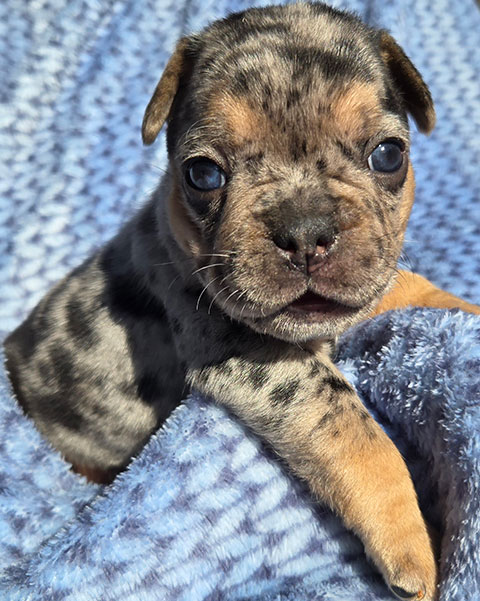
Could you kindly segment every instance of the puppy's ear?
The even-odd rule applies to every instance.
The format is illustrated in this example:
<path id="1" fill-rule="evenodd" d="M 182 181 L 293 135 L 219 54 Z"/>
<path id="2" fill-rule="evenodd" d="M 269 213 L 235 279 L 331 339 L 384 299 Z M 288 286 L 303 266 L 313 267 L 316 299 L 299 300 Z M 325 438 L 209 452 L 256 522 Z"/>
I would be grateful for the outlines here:
<path id="1" fill-rule="evenodd" d="M 402 95 L 407 110 L 413 117 L 419 130 L 424 133 L 430 133 L 435 125 L 436 117 L 432 98 L 428 88 L 418 71 L 395 40 L 386 31 L 382 31 L 380 35 L 380 53 L 389 71 L 395 85 Z"/>
<path id="2" fill-rule="evenodd" d="M 147 107 L 144 116 L 142 126 L 142 139 L 145 145 L 149 145 L 153 143 L 169 115 L 174 99 L 179 87 L 181 77 L 187 70 L 191 59 L 189 51 L 190 43 L 190 38 L 181 38 L 167 64 L 161 78 Z"/>

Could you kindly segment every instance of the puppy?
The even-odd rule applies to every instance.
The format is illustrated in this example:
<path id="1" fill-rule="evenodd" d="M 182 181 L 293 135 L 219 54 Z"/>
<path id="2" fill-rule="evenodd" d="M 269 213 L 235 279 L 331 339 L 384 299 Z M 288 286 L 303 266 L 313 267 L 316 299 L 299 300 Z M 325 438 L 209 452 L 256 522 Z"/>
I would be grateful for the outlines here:
<path id="1" fill-rule="evenodd" d="M 478 309 L 442 292 L 418 276 L 404 274 L 405 282 L 395 287 L 396 267 L 413 198 L 414 178 L 409 158 L 408 113 L 422 132 L 430 132 L 436 119 L 430 93 L 416 69 L 388 33 L 368 28 L 351 15 L 314 2 L 247 10 L 214 23 L 200 34 L 180 39 L 146 110 L 142 132 L 145 144 L 153 143 L 164 122 L 168 121 L 169 170 L 148 204 L 106 246 L 58 284 L 6 341 L 7 365 L 18 400 L 43 434 L 76 468 L 94 480 L 106 481 L 123 469 L 191 387 L 225 405 L 277 451 L 295 474 L 306 482 L 318 500 L 328 504 L 361 539 L 393 593 L 403 599 L 434 599 L 437 573 L 432 548 L 408 471 L 397 449 L 372 418 L 331 359 L 332 343 L 343 331 L 376 311 L 404 305 L 459 306 L 478 313 Z"/>

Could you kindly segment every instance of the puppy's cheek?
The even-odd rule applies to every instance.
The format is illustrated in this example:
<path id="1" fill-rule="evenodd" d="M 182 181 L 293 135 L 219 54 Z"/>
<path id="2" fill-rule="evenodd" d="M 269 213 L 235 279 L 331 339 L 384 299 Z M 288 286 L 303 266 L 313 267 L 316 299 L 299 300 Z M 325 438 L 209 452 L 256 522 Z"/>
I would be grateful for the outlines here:
<path id="1" fill-rule="evenodd" d="M 392 213 L 384 208 L 383 198 L 377 198 L 375 203 L 380 209 L 376 211 L 364 209 L 358 216 L 358 224 L 345 230 L 341 234 L 335 251 L 323 270 L 318 270 L 318 278 L 325 276 L 338 286 L 338 291 L 350 295 L 351 302 L 360 302 L 380 291 L 387 285 L 391 278 L 401 249 L 403 234 L 398 223 L 398 212 Z"/>
<path id="2" fill-rule="evenodd" d="M 382 239 L 381 234 L 375 235 L 365 229 L 360 229 L 353 232 L 348 232 L 340 244 L 335 256 L 326 265 L 324 269 L 318 271 L 318 277 L 327 279 L 338 291 L 347 295 L 346 301 L 349 297 L 352 302 L 361 302 L 372 295 L 375 288 L 381 288 L 389 276 L 386 267 L 393 262 L 386 256 L 384 248 L 379 248 L 377 241 Z"/>
<path id="3" fill-rule="evenodd" d="M 179 247 L 189 256 L 193 257 L 205 252 L 203 240 L 199 229 L 190 216 L 181 196 L 180 185 L 175 181 L 167 201 L 167 213 L 171 232 Z"/>
<path id="4" fill-rule="evenodd" d="M 415 188 L 415 182 L 414 171 L 410 162 L 409 165 L 407 175 L 403 188 L 403 192 L 401 204 L 400 209 L 400 221 L 403 234 L 406 229 L 408 221 L 412 208 L 414 200 Z"/>

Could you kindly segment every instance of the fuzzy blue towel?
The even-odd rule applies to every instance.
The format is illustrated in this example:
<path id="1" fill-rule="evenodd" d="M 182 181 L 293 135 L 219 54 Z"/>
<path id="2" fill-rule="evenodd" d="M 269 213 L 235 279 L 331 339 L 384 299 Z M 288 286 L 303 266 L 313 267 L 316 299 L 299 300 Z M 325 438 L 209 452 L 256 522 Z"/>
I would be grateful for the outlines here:
<path id="1" fill-rule="evenodd" d="M 22 600 L 176 600 L 366 600 L 391 598 L 373 568 L 366 562 L 360 545 L 327 510 L 312 505 L 307 493 L 236 421 L 207 400 L 191 397 L 180 407 L 125 474 L 105 491 L 73 474 L 18 409 L 1 371 L 0 375 L 0 598 Z M 53 283 L 111 235 L 154 186 L 166 161 L 162 138 L 153 148 L 142 149 L 139 131 L 142 113 L 176 38 L 234 10 L 248 7 L 248 0 L 53 0 L 31 3 L 3 0 L 0 8 L 0 332 L 10 331 Z M 443 536 L 441 565 L 442 601 L 480 600 L 479 546 L 479 319 L 458 313 L 416 310 L 381 317 L 358 328 L 344 339 L 339 363 L 405 455 L 414 474 L 426 513 Z M 480 299 L 480 178 L 478 164 L 480 153 L 480 13 L 474 1 L 382 0 L 344 0 L 333 4 L 353 9 L 372 23 L 388 27 L 416 63 L 432 90 L 440 122 L 430 140 L 414 134 L 413 157 L 417 175 L 417 200 L 405 242 L 410 265 L 442 286 L 475 302 Z"/>

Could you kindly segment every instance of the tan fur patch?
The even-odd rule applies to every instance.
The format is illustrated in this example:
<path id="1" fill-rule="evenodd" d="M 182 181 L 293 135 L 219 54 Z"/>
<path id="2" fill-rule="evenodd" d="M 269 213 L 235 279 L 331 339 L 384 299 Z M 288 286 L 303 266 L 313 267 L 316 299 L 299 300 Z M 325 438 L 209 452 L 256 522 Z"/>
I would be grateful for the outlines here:
<path id="1" fill-rule="evenodd" d="M 330 112 L 339 129 L 355 138 L 365 137 L 365 128 L 368 122 L 376 121 L 381 118 L 382 113 L 378 97 L 378 91 L 374 85 L 367 83 L 354 83 L 333 98 L 330 107 Z"/>
<path id="2" fill-rule="evenodd" d="M 76 464 L 72 463 L 72 468 L 75 473 L 82 475 L 86 477 L 88 481 L 100 484 L 111 484 L 118 473 L 118 470 L 105 470 L 88 466 Z M 67 458 L 66 460 L 68 463 L 69 461 Z"/>
<path id="3" fill-rule="evenodd" d="M 415 181 L 414 172 L 411 163 L 409 163 L 406 181 L 405 181 L 402 201 L 402 205 L 400 211 L 400 217 L 402 225 L 402 231 L 405 231 L 412 207 L 413 206 L 415 190 Z"/>
<path id="4" fill-rule="evenodd" d="M 373 444 L 357 438 L 349 448 L 342 448 L 341 453 L 348 457 L 348 462 L 341 474 L 342 483 L 346 490 L 340 510 L 346 524 L 361 536 L 368 537 L 367 552 L 389 577 L 394 579 L 398 569 L 407 573 L 417 569 L 429 579 L 424 583 L 430 591 L 435 589 L 436 572 L 431 544 L 417 504 L 414 490 L 405 465 L 392 442 L 377 429 L 379 435 Z M 411 547 L 418 551 L 415 556 L 415 568 L 412 564 Z M 362 487 L 362 495 L 354 494 L 358 487 Z M 372 512 L 372 502 L 376 508 Z"/>
<path id="5" fill-rule="evenodd" d="M 405 271 L 400 271 L 394 287 L 381 301 L 372 315 L 377 315 L 386 311 L 394 309 L 402 309 L 410 306 L 419 307 L 452 308 L 459 308 L 468 313 L 480 314 L 480 307 L 469 303 L 447 292 L 440 289 L 435 286 L 425 278 L 417 274 Z"/>
<path id="6" fill-rule="evenodd" d="M 235 97 L 228 93 L 222 93 L 213 97 L 210 104 L 209 114 L 216 119 L 221 118 L 232 138 L 234 144 L 239 145 L 254 138 L 262 135 L 262 131 L 265 132 L 265 125 L 264 120 L 260 114 L 252 109 L 248 102 L 244 99 Z"/>
<path id="7" fill-rule="evenodd" d="M 181 198 L 181 194 L 178 187 L 178 183 L 174 182 L 172 189 L 167 201 L 167 211 L 170 227 L 175 239 L 183 251 L 189 256 L 198 256 L 201 251 L 201 236 L 194 222 L 190 217 L 186 208 Z"/>
<path id="8" fill-rule="evenodd" d="M 175 51 L 169 60 L 166 66 L 162 76 L 146 109 L 142 126 L 142 137 L 144 144 L 148 145 L 154 142 L 163 124 L 168 116 L 175 96 L 177 91 L 180 78 L 182 72 L 185 67 L 185 53 L 188 43 L 188 39 L 184 38 L 177 43 Z"/>

